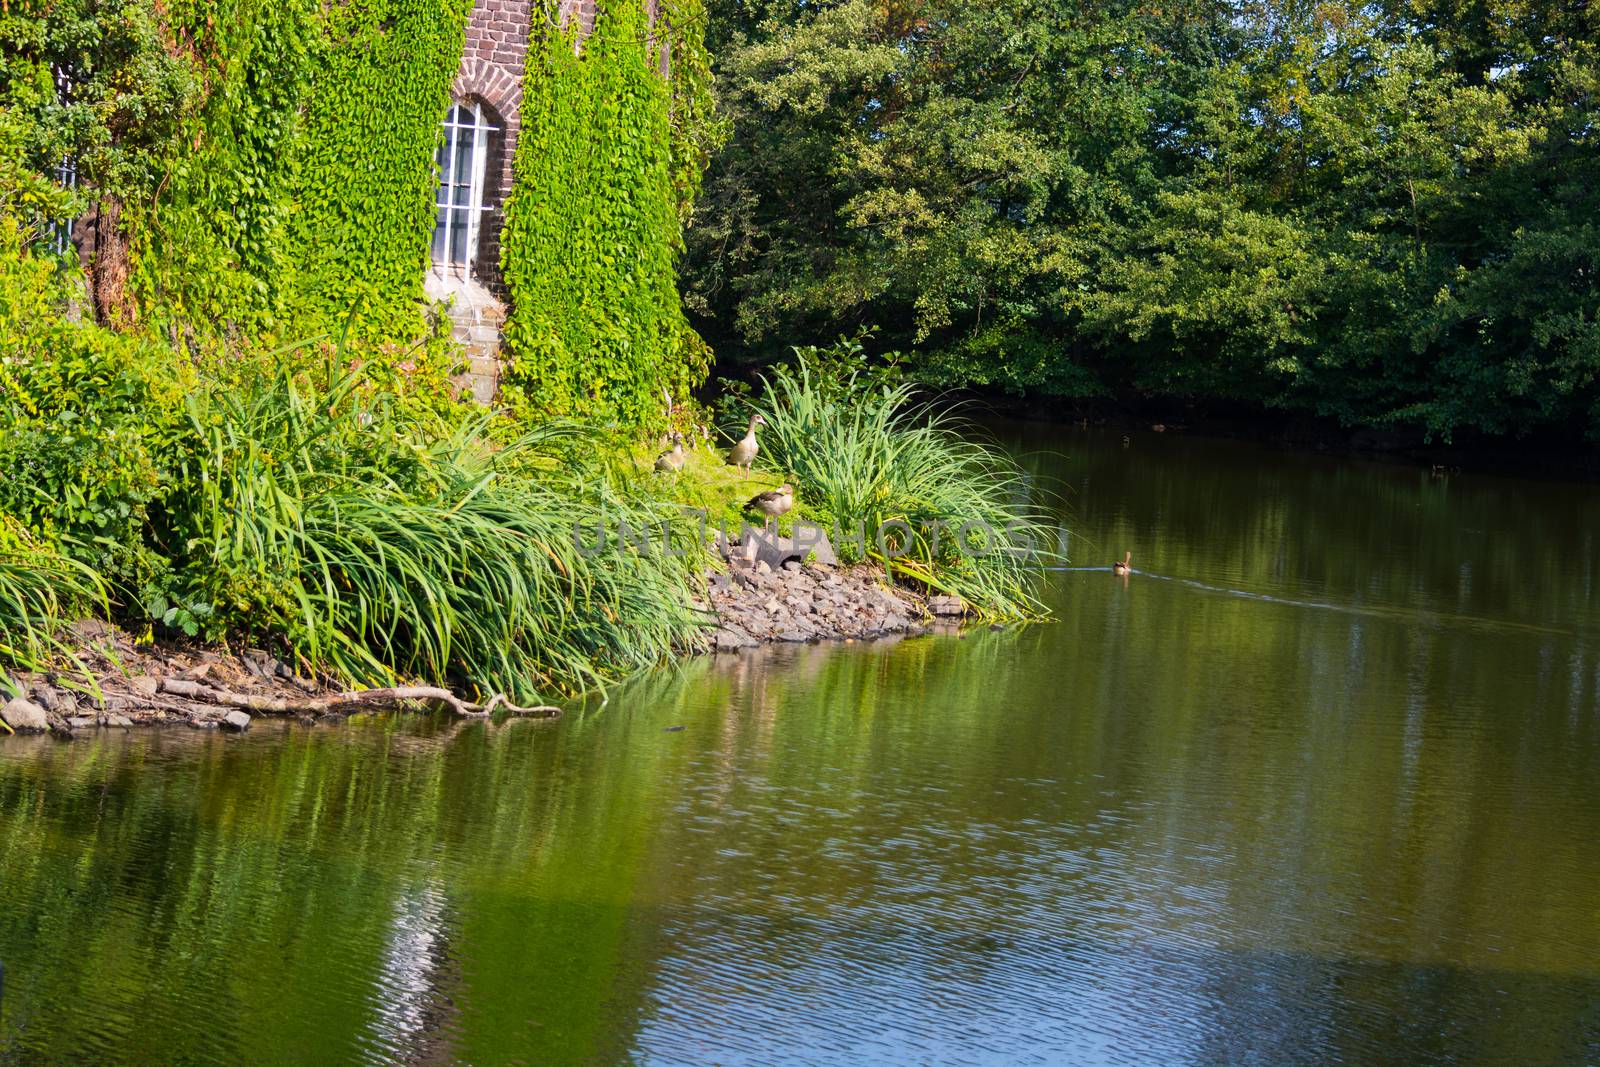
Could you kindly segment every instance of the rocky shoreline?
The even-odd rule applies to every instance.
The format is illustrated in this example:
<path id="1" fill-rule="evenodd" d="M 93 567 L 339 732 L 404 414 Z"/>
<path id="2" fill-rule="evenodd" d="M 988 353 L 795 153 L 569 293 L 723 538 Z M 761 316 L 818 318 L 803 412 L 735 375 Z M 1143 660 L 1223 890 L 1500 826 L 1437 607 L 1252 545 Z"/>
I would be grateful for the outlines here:
<path id="1" fill-rule="evenodd" d="M 710 605 L 718 620 L 712 643 L 716 652 L 735 652 L 774 642 L 794 643 L 823 640 L 861 640 L 924 630 L 932 619 L 927 602 L 909 591 L 885 583 L 881 570 L 872 567 L 842 568 L 790 560 L 776 568 L 759 560 L 744 565 L 734 562 L 727 573 L 712 574 L 708 580 Z"/>
<path id="2" fill-rule="evenodd" d="M 115 626 L 88 619 L 71 628 L 78 662 L 99 684 L 85 687 L 82 672 L 15 675 L 22 694 L 0 703 L 0 719 L 16 733 L 47 731 L 67 739 L 90 729 L 182 724 L 199 729 L 246 730 L 255 715 L 299 718 L 308 722 L 341 717 L 349 711 L 379 703 L 296 674 L 290 665 L 262 650 L 229 651 L 163 643 L 143 644 Z M 716 617 L 702 641 L 685 654 L 746 652 L 774 643 L 865 640 L 928 631 L 940 620 L 956 621 L 966 608 L 953 597 L 923 597 L 889 582 L 882 568 L 801 561 L 766 552 L 744 554 L 736 548 L 725 556 L 726 570 L 707 572 L 706 599 L 698 605 Z M 399 689 L 390 694 L 391 705 L 429 700 Z M 482 715 L 483 709 L 454 700 L 457 713 Z M 554 716 L 558 709 L 513 709 Z"/>

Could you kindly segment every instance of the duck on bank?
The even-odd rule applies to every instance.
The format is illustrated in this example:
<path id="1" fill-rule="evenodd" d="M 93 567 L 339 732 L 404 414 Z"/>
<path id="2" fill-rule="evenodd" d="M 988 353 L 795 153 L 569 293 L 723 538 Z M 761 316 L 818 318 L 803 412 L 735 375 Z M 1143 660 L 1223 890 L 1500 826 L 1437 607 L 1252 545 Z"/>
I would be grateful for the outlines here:
<path id="1" fill-rule="evenodd" d="M 669 450 L 661 454 L 655 461 L 654 468 L 657 472 L 676 473 L 683 469 L 687 461 L 687 455 L 683 446 L 683 435 L 675 431 L 671 436 L 672 446 Z"/>
<path id="2" fill-rule="evenodd" d="M 750 417 L 746 434 L 730 450 L 727 455 L 728 464 L 742 469 L 744 476 L 748 478 L 753 463 L 759 451 L 759 446 L 756 435 L 757 427 L 767 424 L 765 418 L 758 412 Z"/>
<path id="3" fill-rule="evenodd" d="M 751 514 L 756 515 L 768 520 L 776 520 L 789 512 L 794 507 L 794 489 L 788 484 L 783 484 L 776 489 L 758 494 L 747 502 L 746 511 Z"/>

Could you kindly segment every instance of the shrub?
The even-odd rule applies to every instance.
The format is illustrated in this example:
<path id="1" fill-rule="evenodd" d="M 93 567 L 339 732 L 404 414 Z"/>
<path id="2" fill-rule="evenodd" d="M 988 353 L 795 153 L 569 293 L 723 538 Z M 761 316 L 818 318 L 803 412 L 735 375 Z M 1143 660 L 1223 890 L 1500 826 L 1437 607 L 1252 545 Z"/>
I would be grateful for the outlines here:
<path id="1" fill-rule="evenodd" d="M 896 377 L 864 366 L 859 341 L 846 341 L 832 349 L 800 348 L 797 366 L 776 368 L 753 406 L 767 419 L 762 452 L 767 464 L 792 473 L 800 495 L 831 515 L 847 535 L 859 524 L 866 534 L 858 548 L 848 536 L 840 539 L 841 554 L 878 558 L 894 573 L 933 590 L 960 595 L 984 617 L 1006 619 L 1035 617 L 1045 610 L 1031 591 L 1041 557 L 1050 555 L 1053 532 L 1042 511 L 1032 504 L 1024 472 L 998 448 L 977 439 L 977 428 L 916 398 L 912 387 Z"/>
<path id="2" fill-rule="evenodd" d="M 59 542 L 76 558 L 114 580 L 135 584 L 147 579 L 154 562 L 143 548 L 150 509 L 158 507 L 169 483 L 169 464 L 179 431 L 183 397 L 195 381 L 186 362 L 152 341 L 115 333 L 68 315 L 72 284 L 51 261 L 22 253 L 16 220 L 0 215 L 0 471 L 0 509 Z"/>

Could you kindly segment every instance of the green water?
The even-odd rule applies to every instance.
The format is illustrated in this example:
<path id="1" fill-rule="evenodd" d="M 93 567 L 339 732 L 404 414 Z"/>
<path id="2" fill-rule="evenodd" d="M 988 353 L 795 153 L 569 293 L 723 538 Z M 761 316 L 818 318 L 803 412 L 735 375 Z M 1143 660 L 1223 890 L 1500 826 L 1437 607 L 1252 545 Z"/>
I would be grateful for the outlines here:
<path id="1" fill-rule="evenodd" d="M 0 740 L 0 959 L 6 966 L 0 1057 L 20 1062 L 271 1063 L 1581 1063 L 1600 1061 L 1600 619 L 1594 606 L 1600 490 L 1385 467 L 1178 437 L 1009 428 L 1042 482 L 1066 500 L 1075 566 L 1098 567 L 1129 549 L 1139 572 L 1125 583 L 1103 569 L 1054 573 L 1048 594 L 1061 620 L 1045 627 L 873 645 L 789 648 L 690 664 L 618 691 L 609 705 L 552 723 L 465 724 L 386 716 L 312 728 L 262 723 L 243 738 L 185 731 L 105 733 L 68 745 L 41 738 Z"/>

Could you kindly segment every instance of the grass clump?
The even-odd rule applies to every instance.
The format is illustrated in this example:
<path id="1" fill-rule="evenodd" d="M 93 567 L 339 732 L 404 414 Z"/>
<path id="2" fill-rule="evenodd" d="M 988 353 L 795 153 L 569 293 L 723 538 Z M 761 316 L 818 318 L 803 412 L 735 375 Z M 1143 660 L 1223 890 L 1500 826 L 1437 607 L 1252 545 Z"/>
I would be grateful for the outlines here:
<path id="1" fill-rule="evenodd" d="M 619 532 L 669 527 L 677 511 L 649 497 L 624 496 L 600 459 L 591 433 L 571 424 L 548 424 L 497 448 L 491 440 L 491 415 L 465 412 L 443 425 L 390 404 L 382 392 L 363 392 L 361 371 L 334 370 L 324 388 L 310 388 L 287 367 L 255 387 L 234 394 L 202 393 L 188 407 L 199 450 L 179 508 L 197 582 L 186 597 L 210 606 L 219 629 L 261 629 L 281 639 L 298 658 L 362 685 L 388 685 L 409 677 L 483 693 L 504 692 L 519 701 L 578 691 L 658 661 L 692 640 L 699 620 L 692 607 L 695 558 L 620 543 Z"/>
<path id="2" fill-rule="evenodd" d="M 840 556 L 877 559 L 896 575 L 936 592 L 960 595 L 983 619 L 1010 620 L 1041 617 L 1046 611 L 1033 593 L 1041 560 L 1050 556 L 1055 532 L 1042 509 L 1033 504 L 1024 472 L 1001 450 L 978 439 L 974 426 L 917 398 L 912 384 L 866 368 L 859 342 L 846 341 L 831 349 L 800 348 L 796 366 L 776 368 L 752 404 L 767 420 L 758 463 L 790 473 L 802 499 L 837 523 Z"/>
<path id="3" fill-rule="evenodd" d="M 50 658 L 67 651 L 58 636 L 63 626 L 82 612 L 104 602 L 105 585 L 92 569 L 64 556 L 30 536 L 16 521 L 0 514 L 0 668 L 6 665 L 33 670 Z"/>

